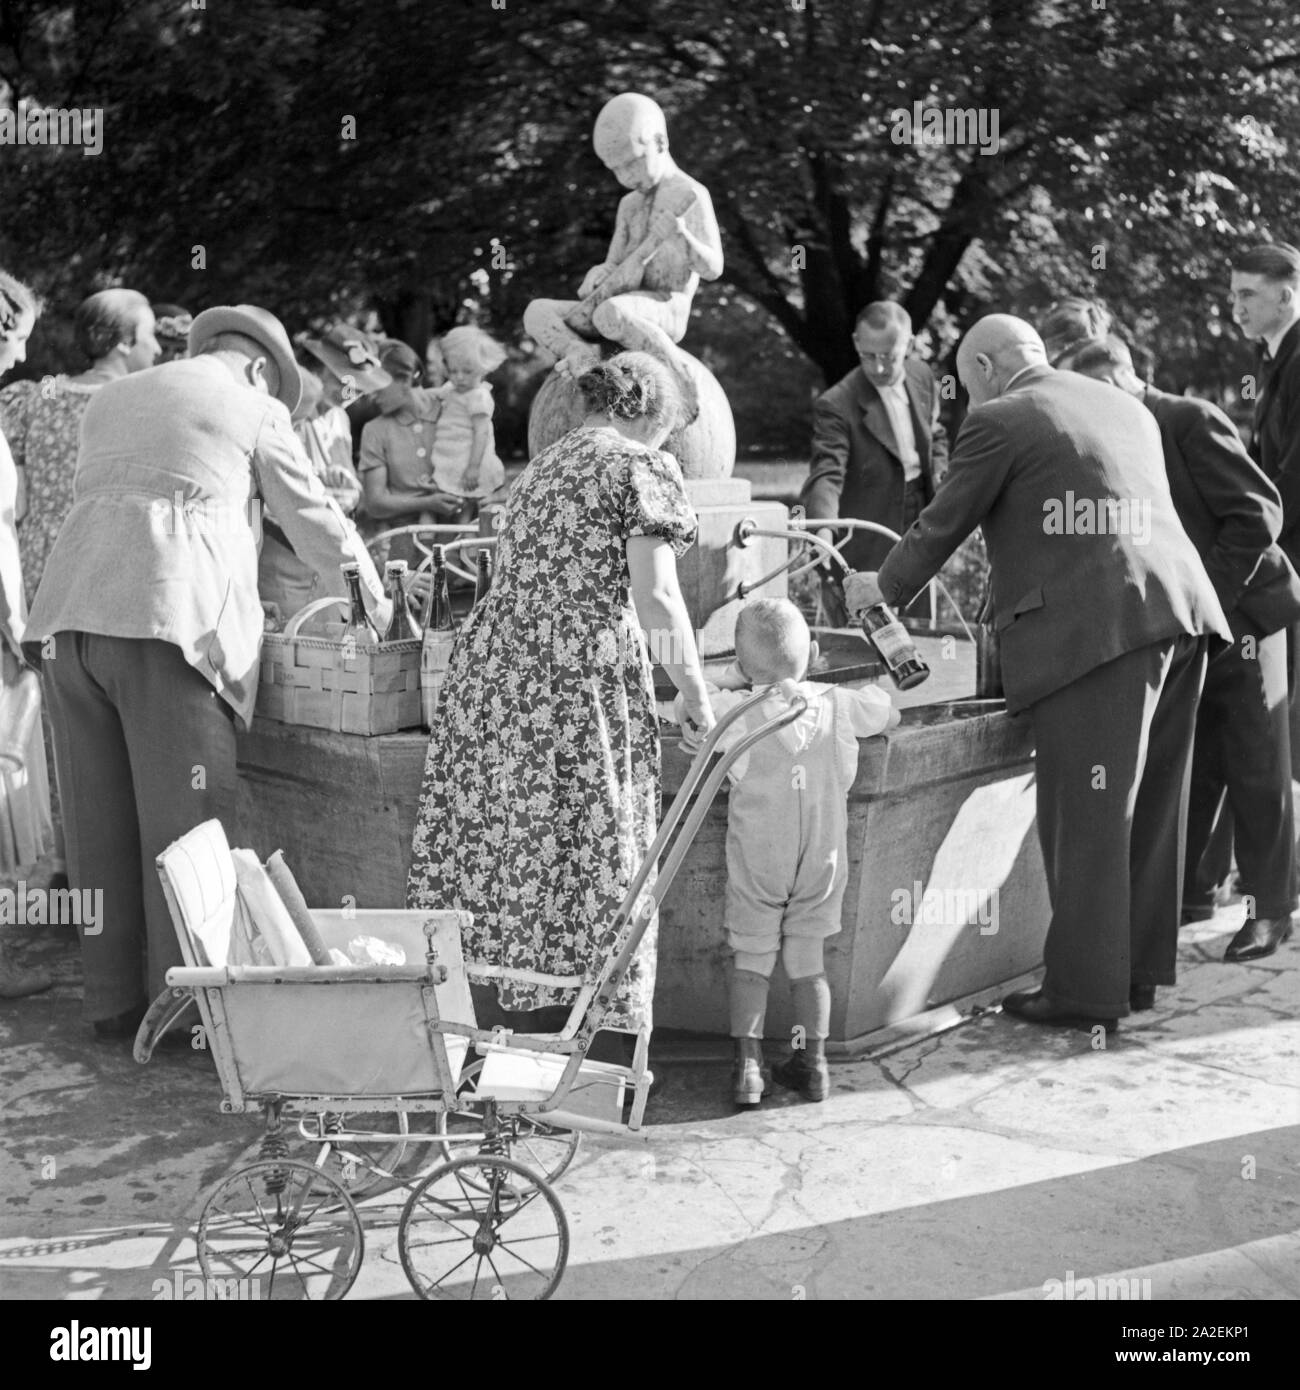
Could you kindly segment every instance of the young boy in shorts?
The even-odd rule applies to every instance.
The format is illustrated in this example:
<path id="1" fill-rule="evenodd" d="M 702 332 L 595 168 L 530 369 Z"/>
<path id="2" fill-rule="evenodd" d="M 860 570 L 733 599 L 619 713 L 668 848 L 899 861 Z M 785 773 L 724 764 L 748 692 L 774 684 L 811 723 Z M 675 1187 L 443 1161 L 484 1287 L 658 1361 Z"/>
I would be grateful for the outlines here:
<path id="1" fill-rule="evenodd" d="M 768 699 L 726 731 L 723 749 L 775 715 L 797 695 L 807 700 L 807 709 L 792 723 L 754 745 L 730 770 L 724 929 L 733 958 L 729 992 L 731 1037 L 735 1040 L 734 1099 L 739 1106 L 756 1106 L 771 1088 L 761 1049 L 770 979 L 779 953 L 790 984 L 797 1032 L 790 1056 L 771 1070 L 777 1080 L 813 1101 L 825 1100 L 830 1086 L 824 1046 L 829 1029 L 831 997 L 823 960 L 823 941 L 841 930 L 840 912 L 847 879 L 847 794 L 857 773 L 859 738 L 880 734 L 900 721 L 887 692 L 879 687 L 855 689 L 805 680 L 816 646 L 797 607 L 784 600 L 761 598 L 741 609 L 736 628 L 736 663 L 724 682 L 733 689 L 710 688 L 711 702 L 718 718 L 759 689 L 768 688 Z M 698 741 L 685 724 L 687 747 Z"/>

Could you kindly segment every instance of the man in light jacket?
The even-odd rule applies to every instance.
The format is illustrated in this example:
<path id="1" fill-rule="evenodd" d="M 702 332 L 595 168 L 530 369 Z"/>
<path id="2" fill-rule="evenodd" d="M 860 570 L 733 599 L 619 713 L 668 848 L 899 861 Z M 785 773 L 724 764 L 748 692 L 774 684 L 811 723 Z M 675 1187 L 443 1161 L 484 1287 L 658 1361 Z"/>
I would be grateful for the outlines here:
<path id="1" fill-rule="evenodd" d="M 261 501 L 273 510 L 298 553 L 331 581 L 346 560 L 361 564 L 363 585 L 382 631 L 388 605 L 362 540 L 318 481 L 290 425 L 301 384 L 287 335 L 276 317 L 256 306 L 225 306 L 200 313 L 190 329 L 190 355 L 105 386 L 85 411 L 72 508 L 53 547 L 28 623 L 24 648 L 41 663 L 65 825 L 70 887 L 103 891 L 101 916 L 82 936 L 86 1013 L 100 1037 L 132 1034 L 169 967 L 183 963 L 153 861 L 170 842 L 210 817 L 230 823 L 236 803 L 236 728 L 248 728 L 256 698 L 264 617 L 257 590 Z"/>

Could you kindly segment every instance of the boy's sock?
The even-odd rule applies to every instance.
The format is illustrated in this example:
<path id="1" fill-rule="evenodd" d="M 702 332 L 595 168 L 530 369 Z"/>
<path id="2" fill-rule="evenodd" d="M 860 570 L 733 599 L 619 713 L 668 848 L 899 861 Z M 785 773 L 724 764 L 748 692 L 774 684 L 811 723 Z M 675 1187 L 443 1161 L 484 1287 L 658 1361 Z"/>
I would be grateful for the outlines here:
<path id="1" fill-rule="evenodd" d="M 771 1087 L 763 1060 L 762 1040 L 770 980 L 765 976 L 749 970 L 733 968 L 729 981 L 730 1031 L 734 1039 L 735 1055 L 732 1083 L 734 1102 L 740 1106 L 757 1106 Z"/>
<path id="2" fill-rule="evenodd" d="M 831 1002 L 831 994 L 827 976 L 823 973 L 808 978 L 791 980 L 792 1009 L 796 1023 L 804 1028 L 804 1039 L 808 1050 L 812 1053 L 815 1042 L 817 1055 L 824 1055 L 824 1043 L 829 1034 Z"/>
<path id="3" fill-rule="evenodd" d="M 762 1039 L 770 984 L 768 977 L 749 970 L 733 968 L 729 981 L 730 1035 L 737 1039 Z"/>
<path id="4" fill-rule="evenodd" d="M 803 1029 L 802 1047 L 795 1047 L 787 1060 L 772 1069 L 777 1080 L 811 1100 L 824 1101 L 829 1093 L 830 1084 L 829 1071 L 825 1058 L 825 1041 L 829 1031 L 831 995 L 828 982 L 824 974 L 791 981 L 793 1014 L 796 1024 Z"/>

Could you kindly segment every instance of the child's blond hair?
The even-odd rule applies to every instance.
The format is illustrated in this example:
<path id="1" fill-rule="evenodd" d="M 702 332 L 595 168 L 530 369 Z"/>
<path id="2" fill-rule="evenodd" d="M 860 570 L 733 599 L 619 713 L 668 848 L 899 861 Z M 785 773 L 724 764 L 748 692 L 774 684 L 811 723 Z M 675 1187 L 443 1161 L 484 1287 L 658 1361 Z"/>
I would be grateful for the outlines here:
<path id="1" fill-rule="evenodd" d="M 735 638 L 737 661 L 745 675 L 753 685 L 771 684 L 786 679 L 803 679 L 810 657 L 811 637 L 806 621 L 796 606 L 787 600 L 758 597 L 741 609 L 736 621 Z"/>
<path id="2" fill-rule="evenodd" d="M 463 325 L 450 330 L 439 340 L 439 346 L 444 362 L 449 353 L 460 351 L 471 353 L 479 362 L 485 373 L 491 373 L 507 359 L 507 350 L 482 329 L 472 325 Z"/>

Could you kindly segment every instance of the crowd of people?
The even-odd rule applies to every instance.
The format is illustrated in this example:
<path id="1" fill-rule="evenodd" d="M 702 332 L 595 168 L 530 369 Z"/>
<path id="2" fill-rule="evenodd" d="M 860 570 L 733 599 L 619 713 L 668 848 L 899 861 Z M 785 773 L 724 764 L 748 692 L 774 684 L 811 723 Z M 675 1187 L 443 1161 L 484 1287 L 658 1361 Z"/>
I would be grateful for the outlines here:
<path id="1" fill-rule="evenodd" d="M 830 1089 L 824 1051 L 831 1011 L 822 944 L 839 929 L 847 862 L 844 802 L 862 739 L 898 722 L 885 690 L 850 691 L 807 679 L 816 646 L 793 604 L 753 599 L 737 624 L 735 667 L 721 686 L 707 685 L 675 568 L 697 531 L 679 466 L 661 446 L 692 409 L 668 363 L 639 350 L 581 364 L 582 421 L 532 461 L 508 491 L 493 439 L 490 376 L 505 351 L 477 327 L 457 327 L 441 341 L 436 370 L 411 346 L 340 323 L 294 344 L 273 314 L 246 304 L 189 313 L 119 289 L 87 299 L 75 316 L 84 372 L 0 391 L 0 562 L 6 688 L 30 665 L 41 671 L 64 835 L 54 846 L 39 730 L 23 775 L 4 778 L 5 864 L 52 854 L 72 886 L 104 890 L 104 929 L 82 939 L 87 1017 L 100 1037 L 130 1036 L 180 953 L 152 864 L 165 846 L 202 820 L 234 818 L 235 734 L 252 720 L 263 629 L 323 595 L 343 596 L 340 564 L 359 564 L 365 602 L 382 630 L 389 616 L 370 541 L 382 530 L 470 519 L 485 501 L 505 499 L 494 586 L 461 628 L 428 749 L 408 883 L 408 906 L 469 909 L 466 955 L 555 977 L 587 973 L 614 948 L 606 926 L 654 836 L 660 793 L 659 727 L 646 636 L 679 693 L 676 712 L 691 747 L 745 689 L 805 702 L 799 719 L 732 768 L 725 919 L 737 1105 L 759 1104 L 772 1080 L 761 1049 L 769 980 L 780 957 L 791 985 L 800 1045 L 774 1075 L 813 1101 Z M 817 400 L 805 508 L 832 536 L 837 518 L 873 521 L 901 537 L 856 537 L 846 551 L 859 573 L 822 587 L 833 626 L 880 599 L 905 610 L 966 536 L 981 527 L 991 568 L 984 622 L 999 635 L 1008 709 L 1033 720 L 1039 828 L 1052 905 L 1042 988 L 1006 998 L 1005 1012 L 1038 1024 L 1111 1028 L 1173 982 L 1179 923 L 1204 915 L 1236 861 L 1248 912 L 1226 959 L 1258 960 L 1286 940 L 1297 899 L 1289 718 L 1300 597 L 1300 251 L 1273 244 L 1244 252 L 1231 272 L 1235 319 L 1264 348 L 1249 447 L 1217 406 L 1157 391 L 1142 375 L 1142 354 L 1097 303 L 1066 300 L 1040 326 L 994 314 L 971 327 L 956 356 L 971 408 L 950 451 L 931 371 L 912 354 L 912 323 L 897 303 L 867 305 L 853 333 L 861 365 Z M 545 983 L 475 986 L 480 1024 L 546 1032 L 561 1026 L 569 1005 Z M 617 1058 L 651 1024 L 655 934 L 649 931 L 606 1020 L 605 1055 Z M 20 363 L 42 304 L 20 281 L 0 273 L 0 374 Z M 7 961 L 0 950 L 0 997 L 32 993 L 50 982 Z M 196 524 L 207 509 L 244 519 L 224 528 Z M 388 554 L 410 559 L 410 533 L 391 538 Z"/>
<path id="2" fill-rule="evenodd" d="M 504 490 L 504 472 L 493 443 L 491 387 L 483 380 L 505 351 L 477 327 L 458 327 L 424 353 L 343 323 L 290 344 L 278 320 L 247 305 L 192 314 L 121 288 L 84 299 L 72 316 L 73 343 L 88 365 L 82 371 L 14 382 L 0 390 L 0 526 L 3 546 L 4 693 L 15 692 L 25 669 L 42 668 L 47 723 L 35 725 L 20 766 L 0 781 L 0 875 L 24 871 L 28 889 L 101 888 L 123 928 L 83 944 L 89 961 L 113 951 L 113 963 L 87 968 L 88 1009 L 100 1035 L 131 1031 L 140 989 L 127 962 L 139 948 L 146 904 L 149 941 L 162 950 L 146 978 L 156 987 L 172 957 L 165 909 L 152 872 L 137 872 L 200 811 L 227 815 L 233 807 L 233 729 L 211 711 L 252 715 L 259 637 L 319 597 L 347 597 L 339 562 L 359 559 L 374 598 L 381 588 L 365 540 L 392 529 L 433 519 L 467 520 Z M 0 271 L 0 378 L 19 364 L 44 305 L 24 283 Z M 0 998 L 48 988 L 46 972 L 18 969 L 0 945 Z M 160 732 L 169 703 L 185 708 L 184 687 L 206 713 L 179 727 L 170 763 Z M 82 638 L 104 649 L 83 669 L 81 689 L 62 689 L 78 662 L 56 663 L 56 632 L 76 633 L 60 654 L 88 658 Z M 188 789 L 180 769 L 203 765 L 206 786 Z M 37 640 L 31 621 L 53 613 L 55 626 Z M 150 669 L 150 657 L 172 668 L 179 651 L 185 671 Z M 230 375 L 263 399 L 226 389 Z M 97 822 L 116 824 L 115 835 L 100 834 Z M 52 796 L 47 760 L 59 770 Z M 277 399 L 288 415 L 264 408 Z"/>
<path id="3" fill-rule="evenodd" d="M 922 462 L 944 456 L 927 385 L 906 365 L 911 326 L 884 305 L 864 309 L 854 336 L 863 366 L 818 400 L 812 466 L 802 500 L 814 519 L 852 514 L 902 533 L 874 571 L 849 578 L 844 598 L 851 613 L 881 599 L 905 609 L 975 527 L 982 529 L 991 573 L 984 620 L 999 637 L 1008 711 L 1026 713 L 1034 728 L 1038 825 L 1052 904 L 1042 988 L 1005 998 L 1003 1011 L 1038 1024 L 1114 1028 L 1120 1016 L 1154 1007 L 1157 986 L 1173 985 L 1179 925 L 1206 918 L 1229 883 L 1234 849 L 1246 917 L 1224 953 L 1230 963 L 1265 958 L 1290 937 L 1297 892 L 1291 744 L 1300 589 L 1300 250 L 1269 243 L 1241 253 L 1231 271 L 1232 318 L 1259 350 L 1259 367 L 1244 394 L 1254 410 L 1249 445 L 1217 405 L 1157 390 L 1134 366 L 1150 356 L 1129 343 L 1102 304 L 1076 299 L 1057 304 L 1038 331 L 1022 319 L 994 314 L 976 323 L 958 346 L 957 368 L 971 405 L 939 487 L 917 510 L 932 484 Z M 911 420 L 896 427 L 904 400 L 911 401 Z"/>

